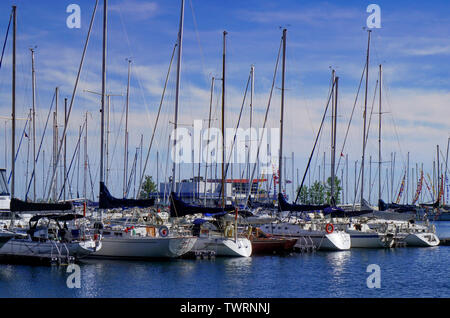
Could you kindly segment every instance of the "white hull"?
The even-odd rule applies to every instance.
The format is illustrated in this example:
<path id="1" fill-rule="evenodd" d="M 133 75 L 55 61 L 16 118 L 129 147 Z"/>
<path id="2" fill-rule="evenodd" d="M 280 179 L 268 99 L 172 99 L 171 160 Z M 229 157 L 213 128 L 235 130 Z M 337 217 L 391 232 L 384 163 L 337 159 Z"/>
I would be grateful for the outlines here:
<path id="1" fill-rule="evenodd" d="M 351 242 L 350 235 L 343 231 L 335 231 L 329 235 L 326 231 L 316 230 L 308 230 L 302 229 L 299 225 L 295 224 L 287 223 L 281 223 L 279 224 L 274 224 L 264 225 L 260 228 L 266 233 L 279 236 L 292 237 L 300 238 L 304 237 L 308 240 L 311 239 L 315 247 L 319 250 L 333 250 L 331 251 L 347 250 L 351 248 Z"/>
<path id="2" fill-rule="evenodd" d="M 440 242 L 439 238 L 433 233 L 414 233 L 407 235 L 404 239 L 408 246 L 417 247 L 429 247 L 438 246 Z"/>
<path id="3" fill-rule="evenodd" d="M 252 246 L 250 241 L 246 238 L 238 238 L 236 242 L 233 238 L 216 237 L 212 236 L 210 237 L 199 237 L 193 249 L 193 250 L 198 251 L 214 251 L 216 256 L 246 257 L 250 257 L 252 253 Z"/>
<path id="4" fill-rule="evenodd" d="M 0 256 L 46 257 L 62 255 L 63 256 L 72 256 L 76 258 L 83 258 L 102 248 L 102 242 L 89 241 L 66 243 L 62 243 L 53 241 L 37 242 L 24 239 L 15 239 L 15 238 L 8 241 L 0 250 Z"/>
<path id="5" fill-rule="evenodd" d="M 358 233 L 350 233 L 351 243 L 351 248 L 387 248 L 392 246 L 394 241 L 392 240 L 384 240 L 384 236 L 380 234 L 374 233 L 368 233 L 360 232 Z"/>
<path id="6" fill-rule="evenodd" d="M 104 237 L 102 240 L 102 249 L 91 255 L 93 257 L 143 259 L 154 258 L 175 258 L 184 255 L 192 249 L 197 239 L 194 237 L 170 237 L 164 238 L 142 237 L 130 238 L 132 237 L 120 238 L 116 238 Z"/>

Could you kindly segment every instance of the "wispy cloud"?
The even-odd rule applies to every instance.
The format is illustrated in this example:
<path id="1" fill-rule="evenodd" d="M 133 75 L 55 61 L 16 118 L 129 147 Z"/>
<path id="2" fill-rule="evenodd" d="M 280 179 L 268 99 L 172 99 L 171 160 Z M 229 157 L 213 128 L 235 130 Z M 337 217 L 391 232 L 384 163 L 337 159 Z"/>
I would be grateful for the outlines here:
<path id="1" fill-rule="evenodd" d="M 132 15 L 134 20 L 144 20 L 156 16 L 160 11 L 159 5 L 155 2 L 151 2 L 142 0 L 128 0 L 118 3 L 114 4 L 110 6 L 110 10 L 113 11 L 119 12 L 126 15 Z"/>

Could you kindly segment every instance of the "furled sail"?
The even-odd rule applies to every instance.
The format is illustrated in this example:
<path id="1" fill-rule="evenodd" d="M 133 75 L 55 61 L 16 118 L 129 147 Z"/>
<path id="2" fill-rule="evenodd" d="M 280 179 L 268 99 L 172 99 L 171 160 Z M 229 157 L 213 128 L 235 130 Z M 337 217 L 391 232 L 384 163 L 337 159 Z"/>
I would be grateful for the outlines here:
<path id="1" fill-rule="evenodd" d="M 113 197 L 110 193 L 105 184 L 101 182 L 100 185 L 100 189 L 99 208 L 102 209 L 126 208 L 132 208 L 134 207 L 145 208 L 154 206 L 155 202 L 155 199 L 137 199 L 139 200 L 131 199 L 118 199 Z"/>
<path id="2" fill-rule="evenodd" d="M 321 211 L 325 209 L 330 207 L 330 205 L 302 205 L 292 204 L 288 203 L 283 195 L 284 194 L 279 193 L 278 198 L 278 207 L 280 211 L 302 212 L 313 211 Z"/>
<path id="3" fill-rule="evenodd" d="M 11 212 L 30 212 L 53 211 L 65 211 L 72 210 L 73 206 L 71 202 L 61 203 L 35 203 L 25 202 L 18 199 L 13 198 L 11 199 L 10 208 Z"/>
<path id="4" fill-rule="evenodd" d="M 174 193 L 172 192 L 170 196 L 170 213 L 171 217 L 182 217 L 187 215 L 200 214 L 214 214 L 224 212 L 231 212 L 235 210 L 235 208 L 231 206 L 227 206 L 224 210 L 222 207 L 205 207 L 197 205 L 191 205 L 184 202 Z"/>

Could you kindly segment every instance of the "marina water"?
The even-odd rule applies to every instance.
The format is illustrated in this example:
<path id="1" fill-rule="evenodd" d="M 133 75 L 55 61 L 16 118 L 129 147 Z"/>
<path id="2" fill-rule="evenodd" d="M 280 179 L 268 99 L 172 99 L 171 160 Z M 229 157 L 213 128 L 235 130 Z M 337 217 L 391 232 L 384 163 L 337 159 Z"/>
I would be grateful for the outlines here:
<path id="1" fill-rule="evenodd" d="M 66 286 L 69 275 L 64 267 L 29 266 L 21 265 L 0 265 L 0 297 L 33 297 L 108 298 L 112 297 L 127 298 L 169 298 L 262 297 L 285 298 L 360 297 L 450 297 L 450 278 L 447 262 L 450 257 L 450 246 L 440 246 L 433 248 L 358 249 L 336 252 L 319 252 L 281 256 L 256 256 L 249 258 L 218 258 L 211 260 L 178 260 L 138 262 L 109 260 L 83 260 L 79 263 L 81 271 L 81 289 L 71 289 Z M 381 272 L 381 288 L 368 288 L 366 279 L 372 274 L 366 270 L 370 264 L 379 265 Z M 435 222 L 438 237 L 450 237 L 450 222 Z"/>

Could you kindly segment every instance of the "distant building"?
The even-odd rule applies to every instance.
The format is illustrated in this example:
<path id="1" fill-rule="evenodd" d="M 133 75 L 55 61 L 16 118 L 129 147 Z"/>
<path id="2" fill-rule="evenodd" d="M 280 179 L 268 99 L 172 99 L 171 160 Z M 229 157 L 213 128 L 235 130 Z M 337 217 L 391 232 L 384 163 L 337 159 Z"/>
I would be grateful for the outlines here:
<path id="1" fill-rule="evenodd" d="M 222 180 L 220 179 L 209 179 L 205 182 L 204 177 L 187 179 L 175 183 L 175 191 L 182 200 L 188 202 L 204 202 L 206 197 L 207 204 L 217 204 L 217 202 L 221 200 L 222 196 L 221 192 Z M 249 179 L 226 179 L 225 184 L 227 205 L 235 203 L 240 204 L 245 204 L 249 189 Z M 266 201 L 268 198 L 267 193 L 261 186 L 262 183 L 266 183 L 268 179 L 255 179 L 252 184 L 250 196 L 254 200 L 261 200 Z M 162 201 L 170 194 L 172 183 L 160 183 L 159 190 L 159 196 Z"/>

